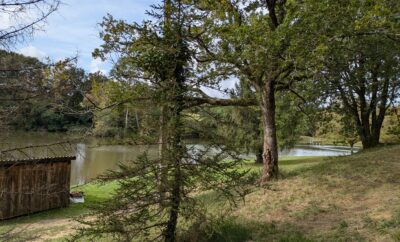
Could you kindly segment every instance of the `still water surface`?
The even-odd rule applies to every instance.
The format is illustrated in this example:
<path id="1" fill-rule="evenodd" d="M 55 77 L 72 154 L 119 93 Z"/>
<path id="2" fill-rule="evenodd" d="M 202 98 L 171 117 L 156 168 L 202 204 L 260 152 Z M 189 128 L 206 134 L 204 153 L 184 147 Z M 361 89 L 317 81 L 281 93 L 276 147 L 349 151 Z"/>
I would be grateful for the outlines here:
<path id="1" fill-rule="evenodd" d="M 74 141 L 73 145 L 76 158 L 72 163 L 71 172 L 71 185 L 79 185 L 84 184 L 92 180 L 105 171 L 118 168 L 118 163 L 135 159 L 139 155 L 146 151 L 146 146 L 116 145 L 101 145 L 107 141 L 98 139 L 79 139 Z M 7 148 L 53 143 L 71 139 L 71 138 L 64 135 L 43 133 L 14 133 L 0 136 L 0 149 L 3 150 Z M 293 148 L 280 151 L 280 156 L 331 156 L 348 155 L 352 152 L 349 147 L 341 146 L 315 145 L 297 145 Z M 157 146 L 152 146 L 148 151 L 150 155 L 155 155 L 157 151 Z M 243 157 L 252 159 L 256 156 L 252 154 L 244 154 Z M 197 144 L 194 147 L 201 149 L 203 145 Z"/>

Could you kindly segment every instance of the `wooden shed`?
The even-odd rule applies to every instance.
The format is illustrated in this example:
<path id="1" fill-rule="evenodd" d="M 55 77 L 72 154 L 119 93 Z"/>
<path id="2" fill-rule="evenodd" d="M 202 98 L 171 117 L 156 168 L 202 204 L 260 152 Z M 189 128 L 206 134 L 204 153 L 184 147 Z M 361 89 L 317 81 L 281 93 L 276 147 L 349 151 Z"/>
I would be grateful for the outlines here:
<path id="1" fill-rule="evenodd" d="M 64 157 L 51 157 L 35 159 L 17 160 L 8 160 L 0 161 L 0 220 L 6 219 L 41 211 L 57 208 L 67 207 L 69 203 L 71 161 L 76 158 L 72 156 Z"/>

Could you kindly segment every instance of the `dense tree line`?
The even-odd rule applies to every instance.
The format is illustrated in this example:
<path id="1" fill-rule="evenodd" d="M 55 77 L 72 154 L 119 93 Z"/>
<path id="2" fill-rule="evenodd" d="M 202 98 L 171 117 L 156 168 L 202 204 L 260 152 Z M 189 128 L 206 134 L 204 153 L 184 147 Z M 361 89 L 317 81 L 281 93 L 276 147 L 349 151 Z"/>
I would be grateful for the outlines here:
<path id="1" fill-rule="evenodd" d="M 45 64 L 34 58 L 10 52 L 0 50 L 0 64 L 1 82 L 0 91 L 2 99 L 0 106 L 2 124 L 15 129 L 30 130 L 66 131 L 75 126 L 90 126 L 92 117 L 90 113 L 85 111 L 81 104 L 85 92 L 91 88 L 90 79 L 85 72 L 70 61 L 61 62 L 53 64 Z"/>

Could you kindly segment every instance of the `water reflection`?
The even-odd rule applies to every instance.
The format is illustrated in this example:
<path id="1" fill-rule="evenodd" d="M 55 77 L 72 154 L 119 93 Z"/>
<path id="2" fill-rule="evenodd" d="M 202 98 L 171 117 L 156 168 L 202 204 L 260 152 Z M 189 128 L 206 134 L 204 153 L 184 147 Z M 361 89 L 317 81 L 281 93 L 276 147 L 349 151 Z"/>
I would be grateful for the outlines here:
<path id="1" fill-rule="evenodd" d="M 333 156 L 350 155 L 351 153 L 351 148 L 346 146 L 341 146 L 319 145 L 296 145 L 294 148 L 290 149 L 286 149 L 280 152 L 281 157 L 282 156 Z M 354 153 L 358 150 L 354 149 Z"/>
<path id="2" fill-rule="evenodd" d="M 142 146 L 130 146 L 118 145 L 96 146 L 95 147 L 85 144 L 78 144 L 77 147 L 76 160 L 72 162 L 71 173 L 71 185 L 80 185 L 88 182 L 95 178 L 99 175 L 108 170 L 114 170 L 118 168 L 118 162 L 126 162 L 130 160 L 136 159 L 139 155 L 146 151 L 146 147 Z M 156 151 L 156 147 L 151 147 L 149 152 L 151 153 Z"/>
<path id="3" fill-rule="evenodd" d="M 93 147 L 83 144 L 78 144 L 77 149 L 76 160 L 72 162 L 71 183 L 73 185 L 80 185 L 88 182 L 95 178 L 102 173 L 108 170 L 114 170 L 118 168 L 118 162 L 125 162 L 134 159 L 147 150 L 150 156 L 156 155 L 157 147 L 153 146 L 148 149 L 144 146 L 134 146 L 112 145 Z M 284 150 L 280 152 L 280 156 L 329 156 L 350 155 L 352 150 L 348 147 L 342 146 L 302 145 L 298 145 L 293 148 Z M 243 155 L 243 158 L 255 159 L 255 154 Z M 204 146 L 196 144 L 198 145 L 190 145 L 191 148 L 200 149 L 204 148 Z"/>

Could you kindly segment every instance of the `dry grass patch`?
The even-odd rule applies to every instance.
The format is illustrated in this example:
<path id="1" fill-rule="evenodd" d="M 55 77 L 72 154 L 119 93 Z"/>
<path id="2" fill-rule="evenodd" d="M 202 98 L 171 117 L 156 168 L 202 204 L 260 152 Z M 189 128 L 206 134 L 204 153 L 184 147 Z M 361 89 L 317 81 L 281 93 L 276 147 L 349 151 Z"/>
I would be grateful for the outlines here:
<path id="1" fill-rule="evenodd" d="M 250 223 L 275 224 L 281 232 L 281 236 L 265 237 L 258 237 L 252 241 L 281 241 L 285 234 L 285 227 L 290 226 L 308 239 L 318 241 L 400 241 L 400 146 L 392 146 L 358 154 L 353 156 L 346 157 L 330 158 L 323 160 L 303 160 L 304 166 L 298 163 L 283 162 L 281 168 L 286 177 L 277 181 L 272 182 L 267 189 L 261 189 L 249 195 L 246 199 L 246 203 L 235 211 L 234 216 L 239 220 L 244 220 Z"/>

